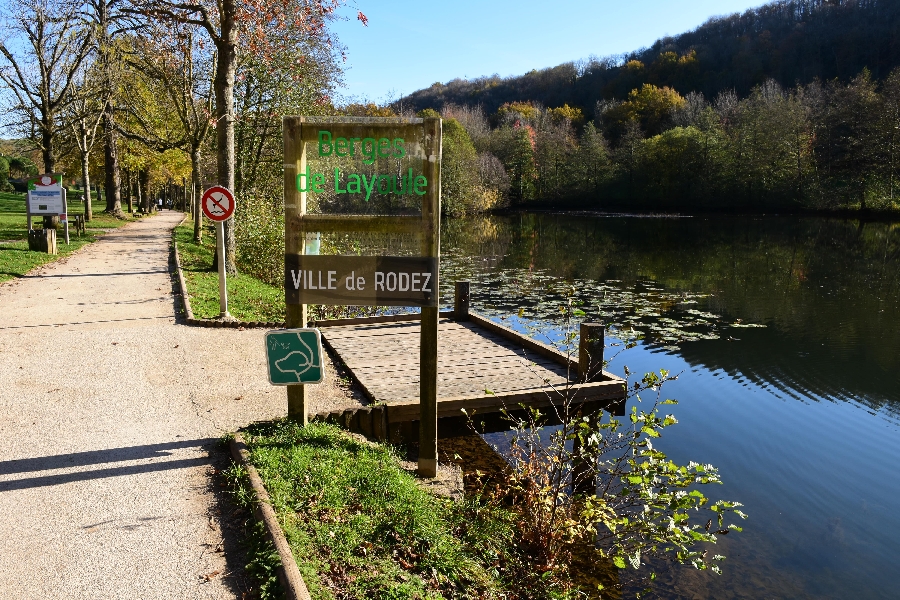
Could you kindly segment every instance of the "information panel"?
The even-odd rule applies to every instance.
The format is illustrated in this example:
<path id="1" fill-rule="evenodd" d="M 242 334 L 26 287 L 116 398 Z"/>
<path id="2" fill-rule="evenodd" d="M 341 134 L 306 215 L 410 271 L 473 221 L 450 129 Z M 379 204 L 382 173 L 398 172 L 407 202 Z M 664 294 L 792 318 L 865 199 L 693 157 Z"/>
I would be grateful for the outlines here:
<path id="1" fill-rule="evenodd" d="M 56 174 L 47 174 L 28 180 L 28 212 L 32 215 L 60 215 L 65 214 L 64 190 L 62 184 L 62 175 Z"/>

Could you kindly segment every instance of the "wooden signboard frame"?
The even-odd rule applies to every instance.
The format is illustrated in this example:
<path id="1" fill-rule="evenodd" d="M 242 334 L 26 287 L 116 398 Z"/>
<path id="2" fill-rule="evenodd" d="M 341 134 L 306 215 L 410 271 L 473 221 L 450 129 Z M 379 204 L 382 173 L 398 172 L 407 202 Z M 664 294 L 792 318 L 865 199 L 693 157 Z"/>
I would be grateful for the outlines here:
<path id="1" fill-rule="evenodd" d="M 418 469 L 421 476 L 434 477 L 437 473 L 437 354 L 439 309 L 438 305 L 440 240 L 440 193 L 442 121 L 438 118 L 308 117 L 285 117 L 283 121 L 284 153 L 285 254 L 293 260 L 305 253 L 306 233 L 348 232 L 417 233 L 421 238 L 420 256 L 434 260 L 433 285 L 434 295 L 433 301 L 408 304 L 421 307 L 420 370 L 420 441 Z M 421 214 L 412 216 L 370 215 L 321 215 L 307 214 L 307 194 L 297 189 L 298 174 L 307 172 L 307 147 L 315 147 L 320 131 L 327 129 L 335 138 L 356 139 L 374 138 L 422 140 L 423 146 L 422 174 L 428 183 L 421 198 Z M 287 392 L 289 417 L 306 425 L 307 420 L 307 391 L 304 385 L 288 385 Z M 306 328 L 308 319 L 307 304 L 291 304 L 286 287 L 286 326 L 290 328 Z M 336 298 L 333 304 L 347 304 L 346 299 Z"/>

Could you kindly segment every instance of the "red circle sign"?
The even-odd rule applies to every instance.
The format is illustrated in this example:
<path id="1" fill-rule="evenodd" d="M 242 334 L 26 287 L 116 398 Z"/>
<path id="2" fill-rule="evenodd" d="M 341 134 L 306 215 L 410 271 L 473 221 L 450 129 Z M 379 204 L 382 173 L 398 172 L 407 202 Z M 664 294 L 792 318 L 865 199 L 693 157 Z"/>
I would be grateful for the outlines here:
<path id="1" fill-rule="evenodd" d="M 235 203 L 233 193 L 228 189 L 222 186 L 217 185 L 206 190 L 203 195 L 201 201 L 201 206 L 204 214 L 210 219 L 214 221 L 224 221 L 231 217 L 234 211 Z"/>

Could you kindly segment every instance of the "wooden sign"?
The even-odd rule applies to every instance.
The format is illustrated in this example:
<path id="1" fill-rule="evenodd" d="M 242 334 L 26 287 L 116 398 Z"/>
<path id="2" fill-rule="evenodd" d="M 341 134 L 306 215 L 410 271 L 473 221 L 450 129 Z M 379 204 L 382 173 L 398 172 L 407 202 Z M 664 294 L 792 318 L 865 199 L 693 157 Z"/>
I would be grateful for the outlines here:
<path id="1" fill-rule="evenodd" d="M 437 280 L 437 259 L 428 257 L 394 257 L 324 256 L 291 254 L 286 256 L 286 299 L 288 304 L 326 304 L 384 306 L 437 306 L 438 293 L 435 284 Z"/>
<path id="2" fill-rule="evenodd" d="M 433 478 L 437 471 L 437 371 L 441 156 L 442 126 L 440 118 L 285 117 L 283 121 L 284 149 L 285 273 L 286 322 L 289 328 L 307 327 L 307 304 L 344 305 L 385 305 L 421 307 L 420 370 L 420 421 L 419 474 Z M 334 256 L 306 254 L 308 234 L 365 232 L 415 234 L 420 241 L 420 253 L 414 257 L 382 256 Z M 306 393 L 302 385 L 288 385 L 288 417 L 306 423 Z"/>

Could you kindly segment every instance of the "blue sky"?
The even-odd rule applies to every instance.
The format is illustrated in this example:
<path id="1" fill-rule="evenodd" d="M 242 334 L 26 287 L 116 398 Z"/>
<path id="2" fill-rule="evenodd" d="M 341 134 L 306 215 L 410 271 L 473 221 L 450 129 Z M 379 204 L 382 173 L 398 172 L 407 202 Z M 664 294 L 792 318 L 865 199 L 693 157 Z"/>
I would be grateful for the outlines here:
<path id="1" fill-rule="evenodd" d="M 532 0 L 453 0 L 444 2 L 400 0 L 358 0 L 341 11 L 349 19 L 334 24 L 333 30 L 347 50 L 345 86 L 339 93 L 346 99 L 385 102 L 438 82 L 446 82 L 457 77 L 472 78 L 496 73 L 502 76 L 515 75 L 594 55 L 601 56 L 623 53 L 649 45 L 662 36 L 673 35 L 695 28 L 712 16 L 741 12 L 764 2 L 747 0 L 629 0 L 558 0 L 554 2 L 539 2 Z M 364 27 L 355 17 L 357 8 L 368 16 L 368 26 Z"/>

